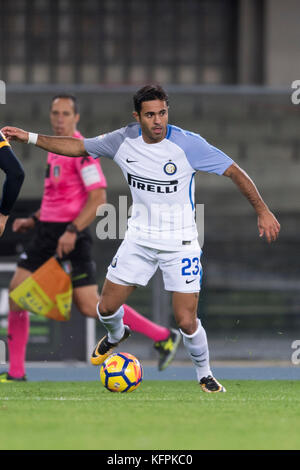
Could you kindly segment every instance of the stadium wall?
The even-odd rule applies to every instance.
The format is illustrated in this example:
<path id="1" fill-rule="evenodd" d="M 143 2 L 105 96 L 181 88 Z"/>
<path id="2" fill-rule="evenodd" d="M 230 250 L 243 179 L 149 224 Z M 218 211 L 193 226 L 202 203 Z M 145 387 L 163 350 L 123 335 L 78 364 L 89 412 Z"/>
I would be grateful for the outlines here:
<path id="1" fill-rule="evenodd" d="M 275 91 L 262 87 L 189 87 L 180 92 L 181 87 L 170 87 L 170 122 L 182 127 L 199 133 L 211 143 L 226 152 L 252 176 L 266 199 L 274 209 L 287 210 L 297 209 L 298 179 L 300 160 L 300 143 L 298 117 L 299 111 L 298 106 L 292 104 L 291 99 L 292 90 L 281 90 Z M 73 91 L 79 99 L 81 113 L 80 130 L 85 136 L 94 136 L 125 125 L 133 119 L 131 114 L 133 107 L 131 98 L 135 88 L 127 87 L 116 88 L 94 87 L 80 91 L 83 87 L 46 87 L 49 91 L 42 92 L 26 87 L 8 87 L 7 104 L 2 107 L 1 122 L 46 134 L 51 134 L 49 123 L 49 105 L 51 97 L 59 91 Z M 14 144 L 16 150 L 29 174 L 22 189 L 21 197 L 26 198 L 40 197 L 42 191 L 45 163 L 45 153 L 34 146 L 25 146 Z M 227 211 L 236 212 L 250 212 L 251 208 L 235 195 L 225 180 L 210 175 L 198 178 L 198 187 L 201 196 L 206 200 L 216 200 L 221 193 L 228 203 Z M 126 184 L 121 173 L 116 166 L 104 158 L 102 164 L 108 175 L 110 188 L 116 191 L 124 191 Z"/>

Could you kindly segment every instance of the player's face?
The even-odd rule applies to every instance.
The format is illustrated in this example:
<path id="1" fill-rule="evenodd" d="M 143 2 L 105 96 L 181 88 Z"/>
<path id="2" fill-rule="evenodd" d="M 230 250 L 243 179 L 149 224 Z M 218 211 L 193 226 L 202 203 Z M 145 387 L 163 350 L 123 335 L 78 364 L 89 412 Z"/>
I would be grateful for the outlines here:
<path id="1" fill-rule="evenodd" d="M 52 128 L 55 135 L 60 136 L 72 136 L 76 130 L 76 126 L 79 119 L 79 114 L 76 114 L 74 110 L 74 105 L 72 100 L 68 98 L 58 98 L 53 101 L 50 112 L 50 119 Z"/>
<path id="2" fill-rule="evenodd" d="M 143 138 L 146 143 L 157 143 L 164 139 L 166 135 L 167 131 L 168 117 L 168 107 L 165 101 L 163 101 L 156 99 L 158 100 L 147 101 L 143 102 L 142 105 L 141 110 L 139 114 L 135 112 L 133 114 L 136 120 L 140 123 L 142 132 Z"/>

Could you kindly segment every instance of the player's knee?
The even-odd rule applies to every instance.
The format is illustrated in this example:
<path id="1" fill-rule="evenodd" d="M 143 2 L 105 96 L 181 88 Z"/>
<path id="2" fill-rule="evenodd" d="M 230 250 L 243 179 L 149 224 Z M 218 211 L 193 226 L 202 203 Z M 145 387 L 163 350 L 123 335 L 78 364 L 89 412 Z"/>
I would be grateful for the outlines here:
<path id="1" fill-rule="evenodd" d="M 188 335 L 191 335 L 196 331 L 197 327 L 197 323 L 195 319 L 193 317 L 192 319 L 187 316 L 188 317 L 184 317 L 179 320 L 177 320 L 177 324 L 178 326 L 182 331 L 184 333 Z"/>

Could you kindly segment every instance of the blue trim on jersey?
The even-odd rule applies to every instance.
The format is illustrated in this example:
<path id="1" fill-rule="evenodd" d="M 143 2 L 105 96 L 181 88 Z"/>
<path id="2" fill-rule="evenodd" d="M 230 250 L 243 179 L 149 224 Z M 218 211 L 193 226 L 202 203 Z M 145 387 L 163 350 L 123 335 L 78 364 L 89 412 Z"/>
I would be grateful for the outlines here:
<path id="1" fill-rule="evenodd" d="M 172 131 L 172 126 L 168 124 L 167 126 L 167 130 L 166 139 L 169 139 Z"/>
<path id="2" fill-rule="evenodd" d="M 193 211 L 195 207 L 194 204 L 192 196 L 192 185 L 194 177 L 196 173 L 195 171 L 192 175 L 189 186 L 189 196 L 192 207 L 192 209 Z"/>

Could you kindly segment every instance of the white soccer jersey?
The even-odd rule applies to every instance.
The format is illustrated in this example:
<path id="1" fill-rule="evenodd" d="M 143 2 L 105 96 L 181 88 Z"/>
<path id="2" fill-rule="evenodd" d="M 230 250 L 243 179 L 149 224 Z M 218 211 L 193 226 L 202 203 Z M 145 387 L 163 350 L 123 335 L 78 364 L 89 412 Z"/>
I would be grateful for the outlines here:
<path id="1" fill-rule="evenodd" d="M 142 245 L 158 249 L 174 251 L 190 248 L 197 240 L 198 235 L 195 220 L 194 193 L 194 176 L 197 170 L 221 175 L 234 162 L 226 154 L 211 145 L 199 135 L 179 128 L 172 125 L 168 125 L 167 135 L 160 143 L 149 144 L 144 141 L 139 123 L 133 123 L 125 127 L 104 135 L 89 139 L 84 139 L 84 145 L 87 153 L 95 158 L 103 156 L 113 159 L 120 167 L 129 185 L 133 199 L 132 214 L 128 221 L 128 228 L 126 237 Z"/>

